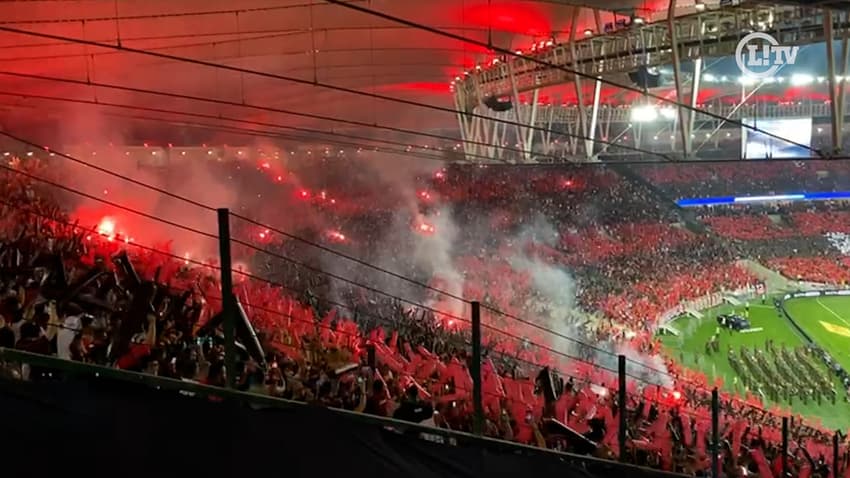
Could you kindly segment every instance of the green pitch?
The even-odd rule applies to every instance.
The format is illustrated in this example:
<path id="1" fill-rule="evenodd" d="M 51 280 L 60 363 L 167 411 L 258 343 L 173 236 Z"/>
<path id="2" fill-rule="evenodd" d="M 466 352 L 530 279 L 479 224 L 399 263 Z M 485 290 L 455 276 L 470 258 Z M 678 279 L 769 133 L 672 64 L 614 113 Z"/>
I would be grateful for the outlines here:
<path id="1" fill-rule="evenodd" d="M 775 347 L 792 348 L 804 345 L 805 340 L 786 318 L 779 315 L 770 299 L 763 305 L 760 300 L 750 302 L 749 318 L 752 328 L 762 328 L 760 332 L 744 333 L 720 331 L 720 353 L 707 354 L 705 345 L 715 333 L 718 326 L 716 319 L 718 314 L 735 312 L 743 314 L 744 307 L 735 308 L 725 305 L 704 312 L 705 318 L 680 317 L 672 325 L 682 333 L 678 336 L 663 336 L 662 341 L 672 356 L 689 368 L 702 371 L 711 380 L 717 377 L 722 378 L 726 390 L 740 393 L 744 390 L 740 379 L 735 380 L 736 374 L 729 363 L 728 354 L 729 347 L 736 351 L 742 348 L 764 350 L 768 340 L 772 340 Z M 829 352 L 846 370 L 850 370 L 850 297 L 833 297 L 792 299 L 786 303 L 786 309 L 800 327 L 820 346 Z M 847 430 L 850 426 L 850 405 L 844 401 L 845 393 L 841 384 L 830 374 L 839 396 L 834 406 L 830 400 L 822 400 L 820 405 L 811 400 L 805 404 L 795 398 L 790 407 L 794 412 L 810 418 L 818 418 L 828 428 Z M 774 402 L 762 396 L 762 401 L 769 405 L 776 404 L 789 409 L 788 403 L 783 401 Z"/>
<path id="2" fill-rule="evenodd" d="M 833 358 L 846 370 L 850 370 L 850 297 L 844 296 L 828 296 L 816 298 L 802 298 L 789 300 L 785 304 L 786 310 L 811 339 L 830 353 Z"/>

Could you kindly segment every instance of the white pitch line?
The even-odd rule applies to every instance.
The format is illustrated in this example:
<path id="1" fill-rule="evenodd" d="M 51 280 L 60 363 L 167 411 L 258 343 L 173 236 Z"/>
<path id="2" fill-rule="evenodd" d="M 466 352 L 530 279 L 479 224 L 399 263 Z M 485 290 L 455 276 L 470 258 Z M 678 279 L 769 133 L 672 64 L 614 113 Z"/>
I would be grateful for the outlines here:
<path id="1" fill-rule="evenodd" d="M 829 312 L 849 327 L 850 327 L 850 322 L 849 322 L 840 315 L 837 313 L 832 309 L 823 303 L 822 303 L 820 299 L 819 298 L 815 300 L 819 305 Z"/>

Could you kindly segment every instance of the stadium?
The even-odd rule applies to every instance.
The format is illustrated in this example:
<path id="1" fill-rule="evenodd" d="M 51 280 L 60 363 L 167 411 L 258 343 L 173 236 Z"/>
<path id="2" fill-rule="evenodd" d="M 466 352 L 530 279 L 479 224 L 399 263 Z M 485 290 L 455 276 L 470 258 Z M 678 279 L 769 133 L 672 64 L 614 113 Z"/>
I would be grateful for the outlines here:
<path id="1" fill-rule="evenodd" d="M 0 209 L 0 413 L 7 432 L 0 445 L 23 476 L 66 474 L 78 463 L 98 475 L 226 475 L 257 473 L 442 476 L 543 473 L 577 476 L 850 477 L 850 168 L 844 124 L 850 48 L 849 4 L 691 0 L 607 2 L 560 0 L 309 1 L 32 0 L 0 2 Z"/>

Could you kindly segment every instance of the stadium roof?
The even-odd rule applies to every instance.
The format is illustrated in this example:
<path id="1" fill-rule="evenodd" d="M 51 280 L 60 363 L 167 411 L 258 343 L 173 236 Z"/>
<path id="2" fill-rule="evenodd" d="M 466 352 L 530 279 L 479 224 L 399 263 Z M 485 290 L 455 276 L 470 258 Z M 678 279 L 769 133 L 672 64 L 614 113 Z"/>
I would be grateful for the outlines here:
<path id="1" fill-rule="evenodd" d="M 258 122 L 342 129 L 352 126 L 323 119 L 301 117 L 260 110 L 150 94 L 139 90 L 156 91 L 287 110 L 369 123 L 393 124 L 408 128 L 455 127 L 456 115 L 368 97 L 372 93 L 452 108 L 448 82 L 454 75 L 477 62 L 484 53 L 459 41 L 393 23 L 319 0 L 245 0 L 237 2 L 218 0 L 46 0 L 42 1 L 0 1 L 0 50 L 1 72 L 70 79 L 73 83 L 0 74 L 1 106 L 16 105 L 3 124 L 9 130 L 53 114 L 71 122 L 91 118 L 91 112 L 109 113 L 108 121 L 93 125 L 84 120 L 80 125 L 87 129 L 125 123 L 113 115 L 176 119 L 179 115 L 102 106 L 109 103 L 238 118 Z M 495 44 L 510 48 L 544 38 L 565 37 L 570 27 L 570 7 L 563 1 L 441 0 L 417 1 L 355 0 L 356 4 L 480 40 L 490 37 Z M 224 70 L 182 61 L 89 44 L 80 41 L 105 44 L 248 69 L 297 79 L 303 83 Z M 314 86 L 314 82 L 365 92 L 361 95 Z M 89 84 L 116 85 L 139 89 L 134 91 L 93 86 Z M 182 117 L 185 122 L 228 123 L 221 121 Z M 577 3 L 602 5 L 607 2 L 589 0 Z M 634 2 L 641 8 L 653 8 L 649 2 Z M 49 36 L 26 35 L 11 30 L 27 31 Z"/>
<path id="2" fill-rule="evenodd" d="M 0 126 L 16 132 L 49 119 L 52 131 L 59 120 L 63 131 L 77 139 L 104 138 L 106 129 L 125 138 L 182 140 L 173 123 L 224 126 L 226 130 L 279 132 L 275 125 L 335 131 L 355 129 L 423 145 L 429 140 L 369 126 L 376 123 L 408 130 L 455 129 L 458 121 L 454 113 L 419 107 L 409 101 L 454 109 L 448 87 L 449 79 L 486 58 L 486 50 L 452 39 L 319 0 L 181 0 L 41 0 L 0 2 L 0 106 L 9 110 Z M 506 48 L 519 48 L 544 39 L 567 40 L 572 23 L 572 2 L 560 0 L 352 0 L 353 4 Z M 733 94 L 740 88 L 732 81 L 705 82 L 701 100 Z M 618 10 L 657 13 L 666 9 L 666 2 L 652 0 L 641 2 L 618 2 Z M 824 55 L 815 52 L 816 45 L 795 68 L 823 70 Z M 706 72 L 720 78 L 735 67 L 727 59 L 706 63 Z M 568 102 L 574 94 L 572 87 L 562 86 L 542 96 Z M 576 27 L 581 30 L 594 24 L 592 12 L 585 10 L 579 14 Z M 806 87 L 814 99 L 820 98 L 825 89 L 815 84 Z M 606 7 L 610 2 L 583 0 L 574 5 Z M 632 95 L 611 95 L 610 102 L 630 103 Z M 401 99 L 409 103 L 380 100 L 374 95 Z M 213 141 L 217 134 L 207 128 L 204 138 Z M 225 65 L 224 69 L 197 62 Z M 766 93 L 782 99 L 784 93 Z M 263 72 L 260 76 L 239 69 Z"/>

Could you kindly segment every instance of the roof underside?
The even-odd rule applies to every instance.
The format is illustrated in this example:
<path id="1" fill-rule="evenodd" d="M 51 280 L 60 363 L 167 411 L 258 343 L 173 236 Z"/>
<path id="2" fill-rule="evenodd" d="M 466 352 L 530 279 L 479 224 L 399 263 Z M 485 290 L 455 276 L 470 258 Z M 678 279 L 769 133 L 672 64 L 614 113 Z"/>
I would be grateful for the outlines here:
<path id="1" fill-rule="evenodd" d="M 0 107 L 7 109 L 0 126 L 19 133 L 47 123 L 55 136 L 57 120 L 68 141 L 104 139 L 134 141 L 144 138 L 172 142 L 191 142 L 196 139 L 234 141 L 237 133 L 278 134 L 281 126 L 302 128 L 285 132 L 296 137 L 313 137 L 312 131 L 349 131 L 423 144 L 432 141 L 385 128 L 372 128 L 375 124 L 416 131 L 456 129 L 457 120 L 448 87 L 449 79 L 487 57 L 484 48 L 317 0 L 180 0 L 50 0 L 0 2 Z M 355 0 L 356 5 L 505 48 L 520 48 L 546 38 L 567 39 L 572 23 L 573 7 L 563 0 L 518 1 L 484 0 Z M 618 2 L 619 10 L 659 11 L 667 4 L 651 0 L 643 2 Z M 577 13 L 576 30 L 581 31 L 594 23 L 592 12 L 584 8 Z M 225 69 L 186 60 L 226 65 Z M 575 2 L 590 7 L 596 0 Z M 419 103 L 445 109 L 424 108 Z"/>

